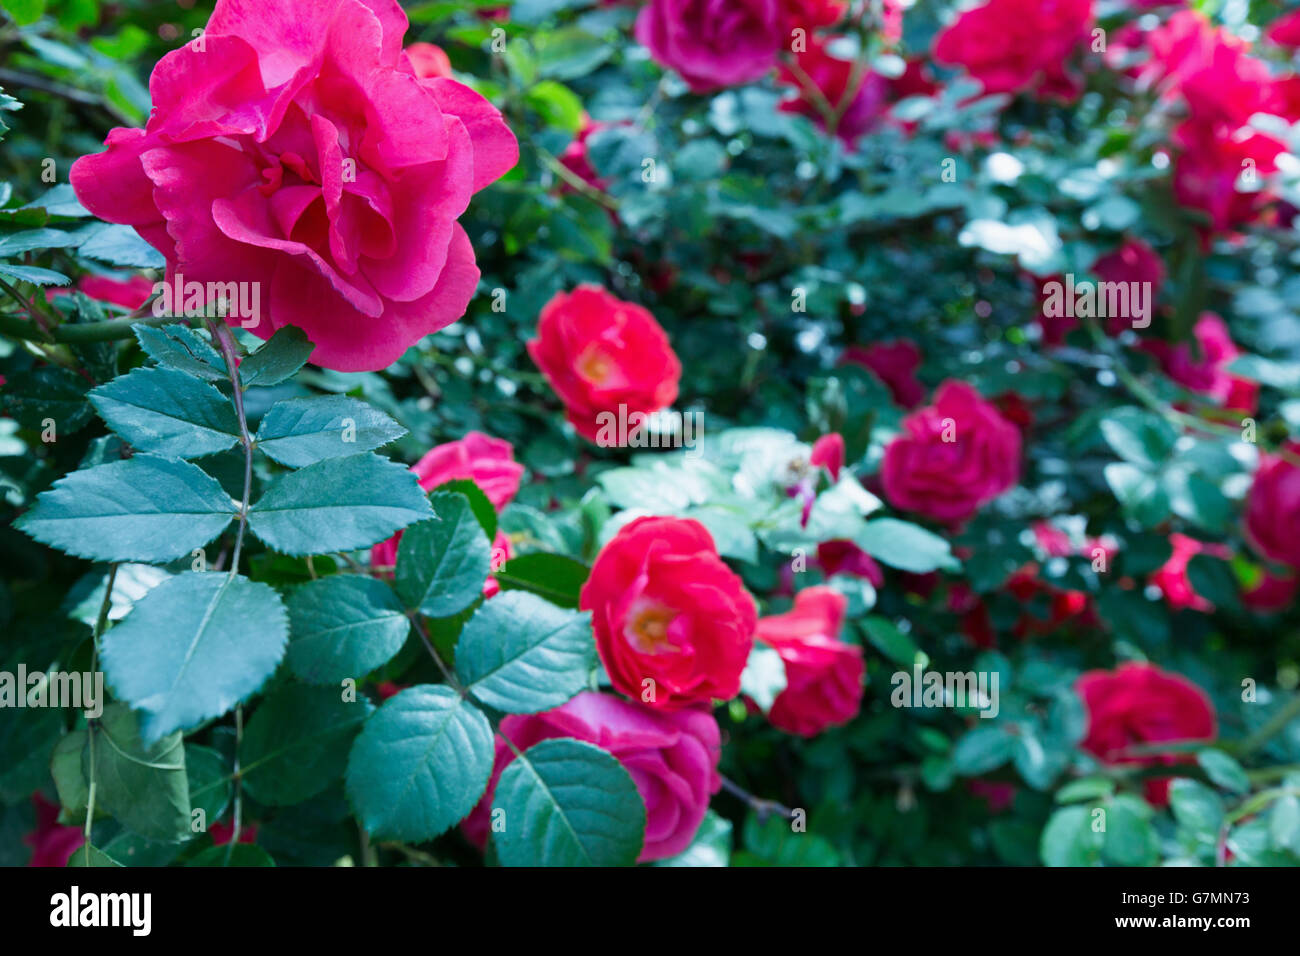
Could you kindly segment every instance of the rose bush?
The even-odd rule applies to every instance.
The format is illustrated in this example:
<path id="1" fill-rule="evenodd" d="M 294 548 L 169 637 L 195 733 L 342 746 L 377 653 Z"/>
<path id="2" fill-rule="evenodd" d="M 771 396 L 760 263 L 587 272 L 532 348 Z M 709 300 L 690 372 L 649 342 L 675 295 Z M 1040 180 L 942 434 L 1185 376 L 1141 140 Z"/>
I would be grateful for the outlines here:
<path id="1" fill-rule="evenodd" d="M 0 187 L 0 864 L 189 865 L 1283 865 L 1300 861 L 1300 537 L 1299 20 L 1267 0 L 1227 4 L 1000 0 L 911 4 L 870 0 L 562 0 L 491 7 L 370 0 L 127 4 L 50 0 L 5 5 L 0 131 L 7 159 Z M 73 700 L 45 673 L 103 675 L 103 695 Z"/>

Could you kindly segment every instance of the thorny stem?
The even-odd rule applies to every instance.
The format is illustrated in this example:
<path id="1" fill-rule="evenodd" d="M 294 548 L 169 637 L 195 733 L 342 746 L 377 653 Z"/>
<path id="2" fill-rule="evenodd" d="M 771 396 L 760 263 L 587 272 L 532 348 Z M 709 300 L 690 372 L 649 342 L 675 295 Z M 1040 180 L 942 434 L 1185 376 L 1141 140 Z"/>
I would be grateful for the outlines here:
<path id="1" fill-rule="evenodd" d="M 758 797 L 754 795 L 723 775 L 720 780 L 724 789 L 750 806 L 758 816 L 760 823 L 770 814 L 777 814 L 787 819 L 791 819 L 795 816 L 792 810 L 777 802 Z"/>
<path id="2" fill-rule="evenodd" d="M 127 317 L 86 324 L 65 324 L 56 326 L 47 331 L 19 316 L 11 314 L 0 314 L 0 332 L 12 338 L 29 341 L 65 344 L 84 344 L 129 339 L 134 336 L 133 329 L 134 325 L 158 326 L 174 323 L 177 319 L 171 315 L 155 316 Z"/>

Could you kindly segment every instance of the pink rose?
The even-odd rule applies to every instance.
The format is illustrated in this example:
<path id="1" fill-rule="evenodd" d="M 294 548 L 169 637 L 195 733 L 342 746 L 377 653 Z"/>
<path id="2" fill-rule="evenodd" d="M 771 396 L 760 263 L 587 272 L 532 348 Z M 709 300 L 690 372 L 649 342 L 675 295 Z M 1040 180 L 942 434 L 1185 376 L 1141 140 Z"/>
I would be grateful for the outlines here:
<path id="1" fill-rule="evenodd" d="M 449 79 L 452 75 L 452 67 L 448 56 L 444 50 L 435 44 L 424 42 L 416 42 L 407 47 L 405 51 L 415 75 L 421 79 L 440 77 Z"/>
<path id="2" fill-rule="evenodd" d="M 836 134 L 849 148 L 853 148 L 860 137 L 873 129 L 884 115 L 890 92 L 890 82 L 882 75 L 871 70 L 856 77 L 854 61 L 835 56 L 829 51 L 828 41 L 810 35 L 806 40 L 806 47 L 794 54 L 798 69 L 785 63 L 780 64 L 779 81 L 795 90 L 795 96 L 780 103 L 781 110 L 808 116 L 825 129 L 824 104 L 828 104 L 839 115 Z M 809 81 L 816 91 L 806 88 Z"/>
<path id="3" fill-rule="evenodd" d="M 775 699 L 768 716 L 773 726 L 799 736 L 812 737 L 832 726 L 846 723 L 856 717 L 861 705 L 865 669 L 862 647 L 840 640 L 847 604 L 846 598 L 828 586 L 814 586 L 800 591 L 795 597 L 794 607 L 787 613 L 759 618 L 757 638 L 778 652 L 785 666 L 787 686 Z"/>
<path id="4" fill-rule="evenodd" d="M 974 79 L 982 83 L 985 94 L 1012 93 L 1029 90 L 1038 94 L 1072 99 L 1078 95 L 1081 84 L 1066 72 L 1065 65 L 1074 49 L 1085 36 L 1092 22 L 1092 0 L 990 0 L 986 4 L 965 11 L 937 37 L 933 49 L 934 58 L 941 63 L 964 66 Z"/>
<path id="5" fill-rule="evenodd" d="M 1219 315 L 1208 312 L 1201 315 L 1193 329 L 1201 357 L 1194 359 L 1190 346 L 1185 343 L 1174 345 L 1158 340 L 1145 341 L 1141 348 L 1156 356 L 1168 377 L 1192 391 L 1203 394 L 1222 407 L 1252 413 L 1257 406 L 1259 386 L 1256 382 L 1230 374 L 1225 368 L 1242 353 L 1229 337 L 1227 326 Z"/>
<path id="6" fill-rule="evenodd" d="M 71 181 L 80 202 L 101 219 L 130 225 L 166 257 L 168 279 L 183 273 L 186 283 L 240 283 L 241 311 L 228 317 L 264 339 L 285 325 L 299 326 L 315 344 L 314 363 L 343 371 L 381 370 L 416 341 L 460 318 L 474 293 L 479 274 L 467 235 L 457 221 L 473 195 L 515 166 L 518 145 L 496 109 L 474 91 L 448 78 L 418 79 L 400 44 L 408 22 L 396 0 L 317 0 L 309 4 L 219 0 L 204 35 L 158 61 L 149 82 L 154 107 L 145 129 L 114 128 L 103 153 L 80 158 L 71 169 Z"/>
<path id="7" fill-rule="evenodd" d="M 1204 553 L 1223 560 L 1230 558 L 1230 553 L 1224 546 L 1207 544 L 1177 532 L 1168 535 L 1172 550 L 1171 557 L 1150 576 L 1150 583 L 1159 588 L 1170 607 L 1176 609 L 1189 608 L 1205 613 L 1212 613 L 1215 607 L 1208 600 L 1196 593 L 1187 572 L 1190 560 L 1197 555 Z"/>
<path id="8" fill-rule="evenodd" d="M 867 347 L 851 346 L 843 351 L 842 361 L 861 365 L 872 371 L 888 388 L 896 404 L 905 408 L 914 408 L 924 400 L 925 390 L 915 374 L 921 363 L 921 352 L 915 343 L 905 338 L 893 341 L 877 343 Z"/>
<path id="9" fill-rule="evenodd" d="M 708 808 L 709 797 L 721 787 L 717 769 L 720 752 L 720 731 L 714 718 L 704 707 L 664 712 L 606 694 L 584 691 L 560 707 L 540 714 L 507 716 L 499 731 L 522 751 L 545 739 L 568 737 L 592 743 L 612 754 L 630 774 L 646 806 L 646 834 L 639 862 L 658 860 L 678 854 L 689 846 Z M 480 846 L 486 845 L 493 794 L 501 772 L 515 756 L 499 735 L 493 772 L 484 798 L 461 826 L 468 838 Z"/>
<path id="10" fill-rule="evenodd" d="M 1265 34 L 1268 39 L 1275 44 L 1286 47 L 1300 47 L 1300 9 L 1299 9 L 1280 17 L 1270 24 Z"/>
<path id="11" fill-rule="evenodd" d="M 1300 568 L 1300 494 L 1300 468 L 1290 459 L 1279 454 L 1264 453 L 1261 457 L 1246 503 L 1245 522 L 1247 536 L 1254 548 L 1265 557 L 1294 568 Z M 1286 446 L 1291 456 L 1300 455 L 1300 443 L 1292 442 Z"/>
<path id="12" fill-rule="evenodd" d="M 1254 585 L 1242 593 L 1242 603 L 1254 611 L 1265 613 L 1282 611 L 1290 607 L 1300 586 L 1300 578 L 1293 574 L 1282 575 L 1265 571 Z"/>
<path id="13" fill-rule="evenodd" d="M 77 289 L 91 299 L 112 304 L 132 312 L 144 305 L 153 294 L 154 283 L 146 277 L 137 275 L 126 279 L 117 279 L 110 276 L 98 275 L 85 275 L 77 284 Z M 67 290 L 51 290 L 51 294 L 61 294 Z"/>
<path id="14" fill-rule="evenodd" d="M 648 47 L 654 59 L 662 65 L 677 70 L 695 92 L 705 92 L 757 80 L 776 66 L 778 53 L 788 42 L 780 3 L 776 0 L 649 0 L 637 17 L 635 31 L 638 42 Z"/>
<path id="15" fill-rule="evenodd" d="M 903 431 L 885 449 L 881 475 L 885 495 L 894 507 L 923 514 L 943 523 L 958 523 L 972 517 L 979 508 L 1017 484 L 1020 472 L 1021 436 L 1019 430 L 965 382 L 947 380 L 935 393 L 934 404 L 911 414 L 903 419 Z"/>
<path id="16" fill-rule="evenodd" d="M 421 488 L 428 491 L 455 480 L 473 480 L 499 512 L 517 494 L 524 468 L 513 458 L 513 448 L 508 441 L 471 430 L 462 439 L 438 445 L 425 454 L 411 469 L 416 473 Z M 371 567 L 391 568 L 395 565 L 398 545 L 401 537 L 400 533 L 374 546 L 371 553 Z"/>
<path id="17" fill-rule="evenodd" d="M 883 571 L 874 559 L 850 540 L 846 539 L 836 539 L 819 543 L 817 547 L 817 561 L 825 575 L 829 577 L 839 574 L 851 575 L 866 579 L 876 588 L 882 587 L 884 582 Z"/>

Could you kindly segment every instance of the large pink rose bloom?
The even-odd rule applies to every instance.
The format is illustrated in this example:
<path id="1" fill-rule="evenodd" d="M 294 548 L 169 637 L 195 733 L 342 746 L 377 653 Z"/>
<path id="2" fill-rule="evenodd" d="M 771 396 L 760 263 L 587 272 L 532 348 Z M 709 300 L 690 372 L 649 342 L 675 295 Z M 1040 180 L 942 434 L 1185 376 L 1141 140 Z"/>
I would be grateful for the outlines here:
<path id="1" fill-rule="evenodd" d="M 316 343 L 312 362 L 343 371 L 384 369 L 416 340 L 460 318 L 475 291 L 479 275 L 472 247 L 457 220 L 473 195 L 509 170 L 518 160 L 517 143 L 496 109 L 475 92 L 449 78 L 418 78 L 401 45 L 408 20 L 395 0 L 314 0 L 310 4 L 219 0 L 203 36 L 161 59 L 149 80 L 153 109 L 145 129 L 118 128 L 109 133 L 106 152 L 77 160 L 70 177 L 80 202 L 101 219 L 130 225 L 166 257 L 168 279 L 180 272 L 188 282 L 258 283 L 260 306 L 255 316 L 235 316 L 263 339 L 284 325 L 298 326 Z"/>
<path id="2" fill-rule="evenodd" d="M 1257 405 L 1259 386 L 1256 382 L 1228 373 L 1227 368 L 1242 352 L 1232 341 L 1225 322 L 1216 313 L 1204 312 L 1192 328 L 1201 357 L 1196 357 L 1187 343 L 1174 345 L 1158 340 L 1143 342 L 1143 348 L 1157 358 L 1166 374 L 1177 383 L 1193 391 L 1204 394 L 1217 405 L 1252 414 Z"/>
<path id="3" fill-rule="evenodd" d="M 650 0 L 638 15 L 635 30 L 637 41 L 649 48 L 654 59 L 662 65 L 677 70 L 695 92 L 704 92 L 757 80 L 776 66 L 778 53 L 789 40 L 783 26 L 785 17 L 777 0 Z"/>
<path id="4" fill-rule="evenodd" d="M 774 701 L 768 716 L 773 726 L 796 735 L 812 737 L 832 726 L 846 723 L 856 717 L 861 705 L 865 669 L 862 647 L 842 641 L 840 635 L 844 623 L 847 599 L 827 585 L 803 589 L 796 595 L 794 607 L 786 613 L 760 618 L 756 638 L 777 651 L 785 666 L 787 685 Z"/>
<path id="5" fill-rule="evenodd" d="M 612 754 L 630 774 L 646 807 L 646 833 L 639 863 L 675 856 L 689 846 L 707 810 L 710 797 L 722 784 L 716 769 L 720 754 L 720 732 L 715 719 L 705 707 L 663 712 L 612 696 L 589 691 L 581 693 L 560 707 L 541 714 L 506 716 L 499 731 L 523 752 L 541 740 L 566 737 L 590 742 Z M 498 736 L 493 774 L 484 798 L 463 824 L 464 833 L 475 843 L 485 846 L 497 779 L 515 755 Z"/>
<path id="6" fill-rule="evenodd" d="M 1031 90 L 1038 94 L 1070 99 L 1078 95 L 1082 85 L 1065 71 L 1065 65 L 1075 48 L 1086 35 L 1092 21 L 1092 0 L 989 0 L 987 4 L 965 11 L 937 37 L 933 49 L 934 58 L 941 63 L 964 66 L 973 78 L 981 82 L 985 94 L 1010 93 Z"/>
<path id="7" fill-rule="evenodd" d="M 947 381 L 936 392 L 933 404 L 908 415 L 903 421 L 903 432 L 886 447 L 881 476 L 886 498 L 894 507 L 923 514 L 941 522 L 956 524 L 970 518 L 984 504 L 1013 487 L 1020 477 L 1021 433 L 969 385 L 959 381 Z"/>

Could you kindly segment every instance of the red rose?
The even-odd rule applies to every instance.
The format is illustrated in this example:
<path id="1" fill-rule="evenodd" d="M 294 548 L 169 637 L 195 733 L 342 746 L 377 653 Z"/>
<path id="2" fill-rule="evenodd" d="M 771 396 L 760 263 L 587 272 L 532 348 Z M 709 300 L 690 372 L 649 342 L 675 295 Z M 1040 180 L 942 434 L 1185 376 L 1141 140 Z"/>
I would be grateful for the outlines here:
<path id="1" fill-rule="evenodd" d="M 883 573 L 878 562 L 849 539 L 836 539 L 817 544 L 817 560 L 827 578 L 840 573 L 864 578 L 877 588 L 882 587 L 884 582 Z"/>
<path id="2" fill-rule="evenodd" d="M 971 386 L 961 381 L 947 381 L 938 388 L 933 404 L 907 416 L 903 421 L 903 432 L 886 447 L 881 474 L 885 495 L 896 508 L 917 512 L 942 522 L 959 523 L 973 516 L 980 507 L 1015 485 L 1020 476 L 1021 432 L 999 414 L 995 406 L 983 400 Z"/>
<path id="3" fill-rule="evenodd" d="M 1269 25 L 1265 35 L 1272 42 L 1278 45 L 1288 47 L 1300 47 L 1300 9 L 1279 17 Z"/>
<path id="4" fill-rule="evenodd" d="M 1300 580 L 1294 574 L 1282 575 L 1265 572 L 1253 586 L 1242 593 L 1242 601 L 1244 605 L 1255 611 L 1263 613 L 1276 612 L 1287 609 L 1295 599 Z"/>
<path id="5" fill-rule="evenodd" d="M 616 690 L 655 706 L 672 708 L 734 697 L 739 692 L 740 678 L 752 647 L 757 615 L 754 603 L 737 576 L 721 561 L 709 532 L 697 521 L 667 517 L 646 516 L 628 523 L 603 547 L 581 592 L 579 607 L 593 612 L 593 627 L 599 656 Z"/>
<path id="6" fill-rule="evenodd" d="M 1264 453 L 1256 473 L 1246 503 L 1245 522 L 1247 536 L 1251 543 L 1264 557 L 1300 569 L 1300 494 L 1300 467 L 1281 455 Z M 1300 443 L 1290 442 L 1286 448 L 1291 455 L 1300 455 Z"/>
<path id="7" fill-rule="evenodd" d="M 919 349 L 915 343 L 905 338 L 893 341 L 877 343 L 868 347 L 852 346 L 844 350 L 842 361 L 864 366 L 873 372 L 888 388 L 896 404 L 905 408 L 914 408 L 923 401 L 925 393 L 924 387 L 915 376 L 922 359 Z"/>
<path id="8" fill-rule="evenodd" d="M 986 4 L 964 12 L 937 37 L 933 49 L 934 58 L 943 64 L 964 65 L 972 77 L 982 83 L 985 94 L 1025 91 L 1071 99 L 1078 95 L 1080 83 L 1065 72 L 1065 64 L 1075 47 L 1086 35 L 1092 20 L 1092 0 L 990 0 Z"/>
<path id="9" fill-rule="evenodd" d="M 123 280 L 103 275 L 85 275 L 77 284 L 77 289 L 91 299 L 112 304 L 128 310 L 133 311 L 144 305 L 153 294 L 154 283 L 146 277 L 137 275 Z M 54 289 L 47 292 L 47 298 L 57 295 L 66 294 L 68 290 Z"/>
<path id="10" fill-rule="evenodd" d="M 412 467 L 422 488 L 428 491 L 453 480 L 473 480 L 499 512 L 517 493 L 524 468 L 513 459 L 513 448 L 508 441 L 472 430 L 462 439 L 435 446 Z M 371 553 L 371 566 L 389 568 L 395 565 L 398 545 L 401 537 L 400 533 L 374 546 Z"/>
<path id="11" fill-rule="evenodd" d="M 598 190 L 605 190 L 608 184 L 598 174 L 589 159 L 587 141 L 592 135 L 610 124 L 593 121 L 584 113 L 581 125 L 575 138 L 559 157 L 560 163 L 589 185 Z M 561 187 L 562 192 L 572 191 L 572 187 L 565 184 Z"/>
<path id="12" fill-rule="evenodd" d="M 784 28 L 782 11 L 777 0 L 650 0 L 639 12 L 635 26 L 636 40 L 648 48 L 654 60 L 664 66 L 677 70 L 695 92 L 705 92 L 757 80 L 776 66 L 777 54 L 788 41 L 789 34 Z"/>
<path id="13" fill-rule="evenodd" d="M 1190 755 L 1132 755 L 1127 752 L 1132 745 L 1189 740 L 1212 740 L 1217 733 L 1213 705 L 1203 690 L 1182 676 L 1162 670 L 1149 663 L 1124 663 L 1115 671 L 1089 671 L 1078 678 L 1074 688 L 1086 706 L 1088 723 L 1086 735 L 1080 746 L 1105 763 L 1150 765 L 1175 763 L 1192 759 Z M 1158 807 L 1167 803 L 1168 779 L 1148 781 L 1146 798 Z"/>
<path id="14" fill-rule="evenodd" d="M 607 444 L 601 433 L 617 434 L 619 420 L 626 420 L 630 431 L 637 425 L 633 415 L 644 416 L 667 407 L 676 399 L 682 367 L 663 329 L 644 307 L 620 300 L 597 285 L 580 285 L 571 293 L 558 292 L 542 309 L 538 323 L 538 337 L 526 343 L 529 353 L 565 406 L 568 419 L 579 433 L 592 442 Z M 607 433 L 603 412 L 614 427 Z"/>
<path id="15" fill-rule="evenodd" d="M 862 648 L 840 640 L 847 604 L 845 597 L 828 586 L 815 586 L 800 591 L 795 598 L 794 607 L 786 613 L 761 618 L 758 623 L 757 638 L 777 651 L 785 665 L 787 687 L 775 698 L 768 719 L 775 727 L 800 736 L 812 737 L 833 726 L 848 722 L 857 715 L 861 704 L 865 668 Z"/>
<path id="16" fill-rule="evenodd" d="M 613 755 L 631 775 L 646 807 L 646 832 L 639 863 L 675 856 L 689 846 L 708 808 L 709 797 L 721 787 L 717 769 L 720 752 L 720 733 L 715 718 L 703 707 L 671 711 L 656 710 L 606 694 L 584 691 L 558 708 L 540 714 L 507 716 L 499 731 L 522 752 L 542 740 L 565 737 L 593 743 Z M 499 776 L 515 755 L 498 735 L 494 768 L 485 796 L 462 824 L 466 836 L 481 847 L 486 844 L 493 796 Z"/>

